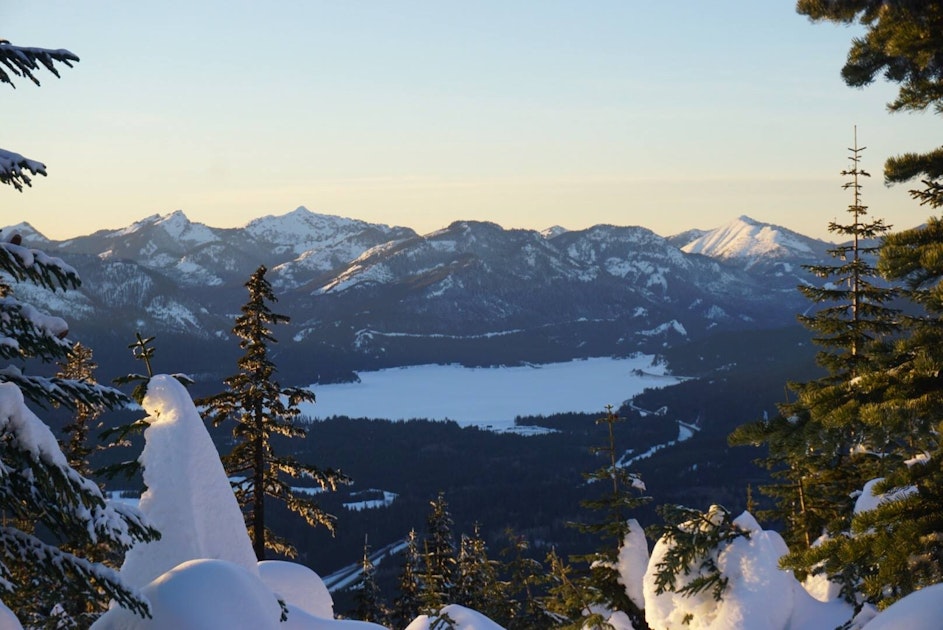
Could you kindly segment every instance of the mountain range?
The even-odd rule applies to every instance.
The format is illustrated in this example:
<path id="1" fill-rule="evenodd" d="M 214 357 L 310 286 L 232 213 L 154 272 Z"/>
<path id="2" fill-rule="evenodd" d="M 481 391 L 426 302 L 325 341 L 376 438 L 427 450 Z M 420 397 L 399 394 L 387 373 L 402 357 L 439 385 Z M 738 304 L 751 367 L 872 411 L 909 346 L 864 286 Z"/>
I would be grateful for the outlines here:
<path id="1" fill-rule="evenodd" d="M 292 322 L 276 330 L 280 368 L 291 380 L 306 383 L 352 378 L 355 370 L 423 363 L 511 364 L 660 351 L 719 332 L 778 328 L 795 323 L 795 313 L 809 306 L 795 286 L 814 281 L 802 266 L 827 261 L 829 243 L 742 216 L 719 228 L 662 237 L 643 227 L 601 225 L 575 231 L 506 229 L 489 222 L 460 221 L 423 236 L 410 229 L 318 214 L 301 207 L 284 215 L 261 217 L 240 228 L 215 228 L 190 221 L 182 211 L 148 217 L 119 230 L 104 230 L 63 241 L 50 240 L 25 223 L 4 227 L 0 237 L 19 233 L 24 244 L 61 258 L 77 269 L 84 282 L 78 290 L 54 294 L 23 285 L 17 287 L 33 304 L 65 317 L 73 327 L 71 337 L 92 346 L 100 363 L 113 370 L 127 369 L 131 360 L 127 347 L 136 332 L 157 337 L 157 361 L 163 371 L 193 370 L 198 378 L 212 381 L 234 371 L 238 346 L 230 331 L 246 295 L 243 284 L 259 265 L 265 265 L 279 300 L 273 309 L 291 317 Z"/>

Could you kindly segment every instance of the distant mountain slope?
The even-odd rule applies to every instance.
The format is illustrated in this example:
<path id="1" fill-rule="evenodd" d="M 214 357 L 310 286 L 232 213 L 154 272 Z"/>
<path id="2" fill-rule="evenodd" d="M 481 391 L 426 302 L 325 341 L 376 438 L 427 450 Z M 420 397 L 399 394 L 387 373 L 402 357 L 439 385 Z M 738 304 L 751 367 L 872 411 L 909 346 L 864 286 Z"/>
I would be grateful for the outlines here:
<path id="1" fill-rule="evenodd" d="M 828 244 L 743 217 L 713 231 L 691 231 L 666 240 L 645 228 L 599 225 L 583 230 L 520 230 L 480 221 L 459 221 L 429 234 L 297 209 L 284 215 L 261 217 L 240 228 L 215 228 L 190 221 L 182 211 L 147 217 L 119 230 L 106 230 L 60 242 L 50 241 L 23 222 L 3 232 L 19 231 L 27 243 L 73 263 L 86 282 L 77 292 L 36 297 L 40 304 L 71 319 L 76 338 L 130 341 L 136 331 L 160 335 L 172 355 L 199 348 L 207 371 L 220 370 L 214 349 L 233 346 L 229 331 L 245 297 L 243 283 L 259 264 L 266 264 L 279 297 L 278 310 L 292 316 L 292 323 L 280 332 L 282 360 L 293 370 L 325 379 L 352 369 L 424 362 L 482 364 L 536 362 L 659 350 L 723 330 L 772 328 L 793 323 L 795 312 L 807 306 L 794 287 L 808 278 L 800 265 L 821 262 Z"/>
<path id="2" fill-rule="evenodd" d="M 800 260 L 809 261 L 822 255 L 827 246 L 824 242 L 804 236 L 784 228 L 756 221 L 746 216 L 741 216 L 727 224 L 712 230 L 704 232 L 679 247 L 683 252 L 705 255 L 717 259 L 742 261 L 745 266 L 749 267 L 760 262 L 769 262 L 775 260 Z"/>

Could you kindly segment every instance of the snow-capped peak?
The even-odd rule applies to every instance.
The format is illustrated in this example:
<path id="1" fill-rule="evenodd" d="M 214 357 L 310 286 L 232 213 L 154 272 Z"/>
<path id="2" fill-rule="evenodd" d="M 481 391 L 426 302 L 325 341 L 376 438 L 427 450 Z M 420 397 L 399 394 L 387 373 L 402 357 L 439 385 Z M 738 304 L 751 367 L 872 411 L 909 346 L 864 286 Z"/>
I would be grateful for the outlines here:
<path id="1" fill-rule="evenodd" d="M 723 226 L 706 233 L 680 248 L 685 252 L 705 255 L 716 258 L 726 259 L 739 258 L 744 259 L 763 258 L 789 258 L 797 256 L 809 256 L 814 251 L 810 244 L 811 239 L 781 227 L 759 222 L 747 216 L 741 216 Z"/>
<path id="2" fill-rule="evenodd" d="M 49 242 L 48 238 L 38 231 L 29 223 L 24 221 L 10 226 L 0 228 L 0 240 L 6 240 L 15 234 L 19 234 L 23 241 L 24 245 L 35 246 L 38 244 L 44 244 Z"/>
<path id="3" fill-rule="evenodd" d="M 558 225 L 554 225 L 543 230 L 539 233 L 545 238 L 548 239 L 556 237 L 569 231 L 568 229 Z"/>

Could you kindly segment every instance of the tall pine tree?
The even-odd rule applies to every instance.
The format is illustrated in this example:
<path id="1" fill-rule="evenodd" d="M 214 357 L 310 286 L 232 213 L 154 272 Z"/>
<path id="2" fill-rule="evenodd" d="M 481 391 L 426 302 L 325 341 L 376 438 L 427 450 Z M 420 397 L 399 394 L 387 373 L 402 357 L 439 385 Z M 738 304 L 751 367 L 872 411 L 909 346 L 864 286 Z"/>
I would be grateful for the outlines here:
<path id="1" fill-rule="evenodd" d="M 244 510 L 247 526 L 257 558 L 264 560 L 267 549 L 292 558 L 296 550 L 285 540 L 275 535 L 266 525 L 266 497 L 280 501 L 291 511 L 301 516 L 311 526 L 322 525 L 333 531 L 335 519 L 307 496 L 293 490 L 287 479 L 311 479 L 327 490 L 349 481 L 342 473 L 299 462 L 293 456 L 276 452 L 273 438 L 279 436 L 302 439 L 308 432 L 296 422 L 300 402 L 314 402 L 314 394 L 303 388 L 281 386 L 275 378 L 276 366 L 269 357 L 268 346 L 277 342 L 270 327 L 290 321 L 288 317 L 271 311 L 269 304 L 277 301 L 270 283 L 265 279 L 266 267 L 261 265 L 246 282 L 249 298 L 236 321 L 233 331 L 239 338 L 244 354 L 238 361 L 239 373 L 224 379 L 228 390 L 195 402 L 207 408 L 207 417 L 216 425 L 226 421 L 233 422 L 234 449 L 222 458 L 226 471 L 232 478 L 237 499 Z"/>

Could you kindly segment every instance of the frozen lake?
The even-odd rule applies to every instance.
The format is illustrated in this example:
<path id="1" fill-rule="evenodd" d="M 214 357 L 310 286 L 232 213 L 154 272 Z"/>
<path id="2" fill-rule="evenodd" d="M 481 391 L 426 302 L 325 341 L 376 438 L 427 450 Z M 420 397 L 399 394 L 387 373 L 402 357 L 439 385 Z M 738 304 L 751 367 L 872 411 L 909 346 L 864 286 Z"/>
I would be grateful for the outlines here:
<path id="1" fill-rule="evenodd" d="M 470 368 L 454 365 L 425 365 L 358 373 L 362 382 L 314 386 L 317 403 L 302 405 L 302 413 L 317 419 L 338 415 L 396 420 L 423 418 L 437 420 L 453 420 L 464 426 L 475 425 L 501 430 L 512 427 L 515 416 L 546 415 L 562 412 L 602 413 L 608 404 L 616 407 L 645 389 L 663 387 L 680 382 L 679 378 L 665 375 L 663 366 L 653 364 L 650 354 L 625 359 L 597 358 L 559 363 L 516 367 Z"/>

